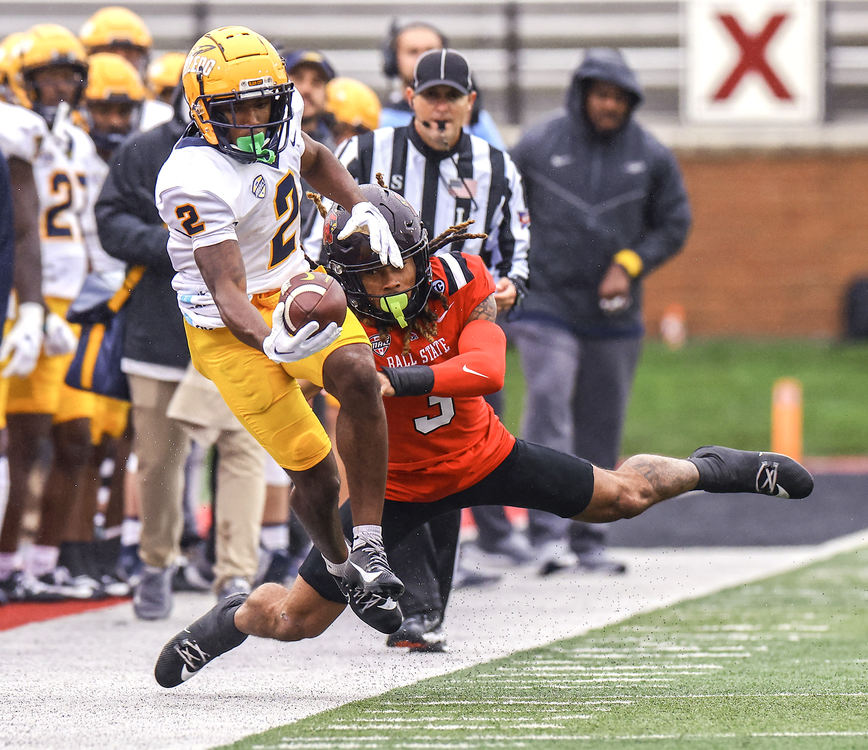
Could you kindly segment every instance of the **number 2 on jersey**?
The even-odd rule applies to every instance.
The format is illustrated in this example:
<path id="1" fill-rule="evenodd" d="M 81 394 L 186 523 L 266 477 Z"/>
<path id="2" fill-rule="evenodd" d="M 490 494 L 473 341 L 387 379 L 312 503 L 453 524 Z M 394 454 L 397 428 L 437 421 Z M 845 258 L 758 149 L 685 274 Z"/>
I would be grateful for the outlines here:
<path id="1" fill-rule="evenodd" d="M 298 197 L 296 189 L 296 181 L 292 172 L 288 172 L 276 187 L 276 192 L 274 201 L 275 215 L 278 220 L 288 213 L 286 218 L 271 241 L 271 257 L 268 268 L 273 268 L 287 258 L 296 249 L 296 228 L 295 223 L 298 217 L 299 211 Z M 287 237 L 287 231 L 293 229 Z"/>

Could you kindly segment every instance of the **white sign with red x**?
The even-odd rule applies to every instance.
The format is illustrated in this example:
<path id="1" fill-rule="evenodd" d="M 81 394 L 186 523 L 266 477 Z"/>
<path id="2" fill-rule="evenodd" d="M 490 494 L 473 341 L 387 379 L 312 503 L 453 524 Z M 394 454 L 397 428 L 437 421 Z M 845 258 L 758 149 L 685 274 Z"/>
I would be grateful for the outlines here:
<path id="1" fill-rule="evenodd" d="M 686 120 L 698 123 L 803 123 L 819 121 L 823 114 L 824 48 L 821 0 L 691 0 L 684 3 L 686 47 L 687 52 L 682 89 L 683 114 Z"/>

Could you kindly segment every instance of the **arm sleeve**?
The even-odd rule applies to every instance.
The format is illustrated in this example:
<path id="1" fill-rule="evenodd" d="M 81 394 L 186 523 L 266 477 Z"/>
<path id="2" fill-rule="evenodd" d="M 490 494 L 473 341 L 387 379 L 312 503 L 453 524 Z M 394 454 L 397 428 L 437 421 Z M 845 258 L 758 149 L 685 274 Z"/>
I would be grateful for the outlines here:
<path id="1" fill-rule="evenodd" d="M 487 320 L 471 320 L 463 329 L 458 340 L 458 355 L 447 361 L 431 366 L 434 373 L 434 385 L 430 393 L 439 396 L 477 396 L 497 392 L 503 388 L 506 365 L 506 338 L 501 328 L 494 323 Z"/>

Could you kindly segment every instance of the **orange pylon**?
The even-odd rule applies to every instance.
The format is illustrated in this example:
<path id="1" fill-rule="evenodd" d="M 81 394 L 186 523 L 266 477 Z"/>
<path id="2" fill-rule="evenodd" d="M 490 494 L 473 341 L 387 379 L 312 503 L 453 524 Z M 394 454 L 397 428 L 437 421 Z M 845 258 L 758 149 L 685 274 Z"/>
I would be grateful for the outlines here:
<path id="1" fill-rule="evenodd" d="M 785 454 L 798 461 L 802 459 L 803 443 L 803 409 L 802 386 L 800 380 L 790 377 L 782 377 L 775 381 L 772 392 L 771 447 L 772 451 Z"/>

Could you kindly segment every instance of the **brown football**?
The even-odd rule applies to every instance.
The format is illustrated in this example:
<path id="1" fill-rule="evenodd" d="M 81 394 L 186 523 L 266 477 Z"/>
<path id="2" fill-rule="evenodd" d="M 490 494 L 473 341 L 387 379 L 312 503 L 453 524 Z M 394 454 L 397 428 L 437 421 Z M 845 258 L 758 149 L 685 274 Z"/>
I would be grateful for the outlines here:
<path id="1" fill-rule="evenodd" d="M 284 303 L 284 321 L 289 332 L 294 334 L 309 321 L 319 322 L 319 331 L 332 322 L 336 322 L 339 326 L 343 324 L 347 311 L 346 297 L 340 284 L 327 274 L 319 272 L 307 272 L 292 277 L 287 284 L 280 298 Z"/>

